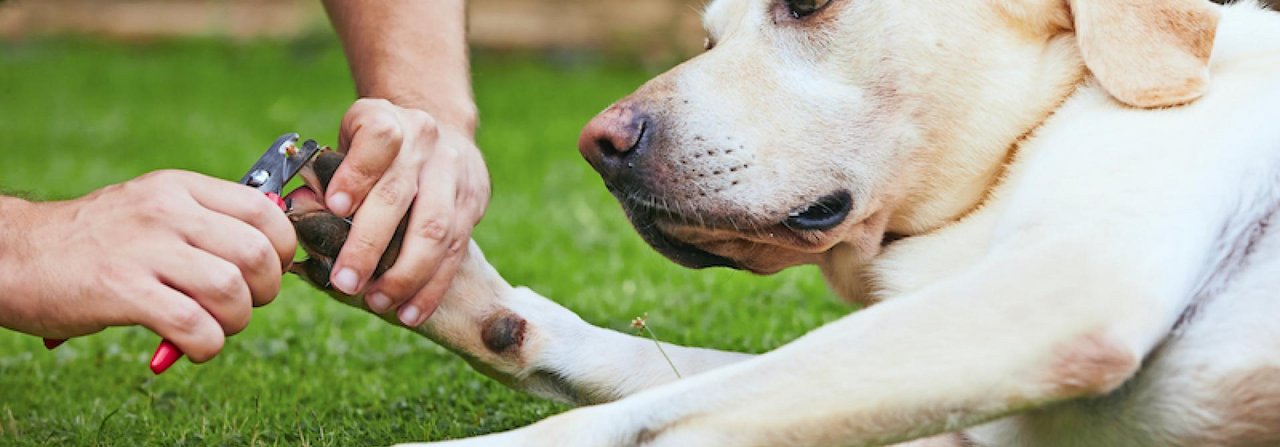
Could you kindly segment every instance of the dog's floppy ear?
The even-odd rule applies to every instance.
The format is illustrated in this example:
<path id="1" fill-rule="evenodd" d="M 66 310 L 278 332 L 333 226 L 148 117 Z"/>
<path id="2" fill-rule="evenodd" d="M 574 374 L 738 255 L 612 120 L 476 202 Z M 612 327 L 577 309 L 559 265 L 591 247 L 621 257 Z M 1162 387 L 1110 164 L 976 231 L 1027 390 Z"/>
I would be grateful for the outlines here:
<path id="1" fill-rule="evenodd" d="M 1067 0 L 1072 16 L 1074 32 L 1085 63 L 1104 88 L 1116 99 L 1131 106 L 1149 108 L 1178 105 L 1190 102 L 1204 95 L 1209 87 L 1208 64 L 1219 19 L 1219 10 L 1207 0 Z"/>

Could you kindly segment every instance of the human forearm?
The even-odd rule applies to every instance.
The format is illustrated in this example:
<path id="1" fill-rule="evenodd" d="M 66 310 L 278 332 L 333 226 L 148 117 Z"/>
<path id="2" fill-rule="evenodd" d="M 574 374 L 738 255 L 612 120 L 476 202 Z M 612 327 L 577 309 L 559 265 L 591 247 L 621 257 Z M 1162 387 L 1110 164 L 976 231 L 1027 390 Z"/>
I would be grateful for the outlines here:
<path id="1" fill-rule="evenodd" d="M 359 2 L 348 0 L 324 0 L 325 7 L 343 44 L 359 96 L 387 99 L 400 106 L 419 108 L 431 114 L 438 123 L 470 134 L 474 132 L 476 111 L 471 92 L 465 29 L 465 2 L 461 0 L 380 0 L 376 2 Z"/>
<path id="2" fill-rule="evenodd" d="M 21 261 L 24 257 L 26 238 L 22 237 L 33 204 L 19 198 L 0 195 L 0 290 L 6 291 L 0 294 L 0 327 L 30 332 L 38 328 L 23 323 L 34 323 L 24 298 L 27 293 L 19 288 L 24 269 Z"/>
<path id="3" fill-rule="evenodd" d="M 477 113 L 471 91 L 466 45 L 464 0 L 383 0 L 359 3 L 353 0 L 323 0 L 343 44 L 360 97 L 342 119 L 337 146 L 346 156 L 327 186 L 312 185 L 323 197 L 328 211 L 353 221 L 350 236 L 334 263 L 329 280 L 337 290 L 349 295 L 365 295 L 370 308 L 379 313 L 396 312 L 401 322 L 410 326 L 420 325 L 432 313 L 459 266 L 473 227 L 481 219 L 489 197 L 489 177 L 474 139 Z M 401 224 L 407 220 L 408 228 L 393 266 L 375 279 L 373 274 Z"/>
<path id="4" fill-rule="evenodd" d="M 0 265 L 4 264 L 16 254 L 18 240 L 16 236 L 17 230 L 21 217 L 30 203 L 17 197 L 0 195 Z M 5 274 L 1 270 L 0 275 Z"/>

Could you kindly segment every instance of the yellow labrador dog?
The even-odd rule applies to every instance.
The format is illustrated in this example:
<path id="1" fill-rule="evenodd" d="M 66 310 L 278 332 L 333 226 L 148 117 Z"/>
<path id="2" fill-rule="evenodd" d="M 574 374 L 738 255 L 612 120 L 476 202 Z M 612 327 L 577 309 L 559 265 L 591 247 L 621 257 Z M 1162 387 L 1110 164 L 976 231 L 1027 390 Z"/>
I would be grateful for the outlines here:
<path id="1" fill-rule="evenodd" d="M 662 75 L 596 117 L 583 132 L 580 151 L 600 173 L 646 240 L 676 262 L 693 267 L 724 265 L 766 274 L 797 264 L 818 264 L 834 289 L 850 300 L 872 305 L 760 357 L 667 345 L 666 350 L 686 377 L 678 381 L 651 342 L 593 326 L 533 291 L 507 285 L 472 243 L 469 258 L 436 316 L 415 330 L 455 350 L 479 370 L 517 389 L 586 406 L 515 431 L 441 444 L 451 446 L 925 446 L 1280 446 L 1280 78 L 1280 16 L 1251 3 L 1221 7 L 1204 0 L 715 0 L 706 12 L 707 52 Z M 327 252 L 312 243 L 313 261 L 299 270 L 324 283 Z M 328 219 L 321 204 L 295 202 L 295 220 Z M 338 297 L 360 307 L 360 298 Z"/>

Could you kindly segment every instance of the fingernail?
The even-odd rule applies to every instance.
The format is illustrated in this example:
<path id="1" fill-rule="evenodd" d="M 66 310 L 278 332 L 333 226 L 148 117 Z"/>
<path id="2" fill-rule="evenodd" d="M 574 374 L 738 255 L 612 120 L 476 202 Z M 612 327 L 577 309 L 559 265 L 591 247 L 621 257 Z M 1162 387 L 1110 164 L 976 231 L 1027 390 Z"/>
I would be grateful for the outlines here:
<path id="1" fill-rule="evenodd" d="M 374 293 L 369 295 L 368 298 L 370 309 L 378 313 L 385 312 L 391 305 L 391 299 L 384 294 L 379 292 Z"/>
<path id="2" fill-rule="evenodd" d="M 332 284 L 340 291 L 349 295 L 355 294 L 357 291 L 358 283 L 359 279 L 357 274 L 350 268 L 343 268 L 336 273 L 332 279 Z"/>
<path id="3" fill-rule="evenodd" d="M 327 207 L 334 213 L 341 216 L 345 216 L 349 215 L 352 200 L 348 194 L 343 192 L 339 192 L 332 195 L 327 202 Z"/>
<path id="4" fill-rule="evenodd" d="M 402 307 L 398 315 L 401 322 L 407 326 L 413 327 L 418 324 L 417 320 L 420 316 L 420 312 L 416 306 L 411 305 L 407 305 Z"/>

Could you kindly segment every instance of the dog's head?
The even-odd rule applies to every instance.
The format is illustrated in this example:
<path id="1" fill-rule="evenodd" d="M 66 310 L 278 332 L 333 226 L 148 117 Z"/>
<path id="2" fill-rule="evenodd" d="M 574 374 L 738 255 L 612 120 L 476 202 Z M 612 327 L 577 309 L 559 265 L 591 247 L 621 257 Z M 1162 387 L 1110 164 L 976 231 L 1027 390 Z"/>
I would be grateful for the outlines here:
<path id="1" fill-rule="evenodd" d="M 800 263 L 823 263 L 838 245 L 864 260 L 878 253 L 886 233 L 918 234 L 948 223 L 975 207 L 997 177 L 1013 146 L 1052 112 L 1090 73 L 1121 103 L 1139 107 L 1171 106 L 1203 95 L 1217 12 L 1206 0 L 1030 0 L 1024 1 L 716 0 L 706 11 L 707 51 L 655 79 L 601 113 L 584 129 L 579 148 L 621 203 L 637 229 L 650 244 L 674 261 L 690 267 L 731 266 L 765 274 Z"/>

